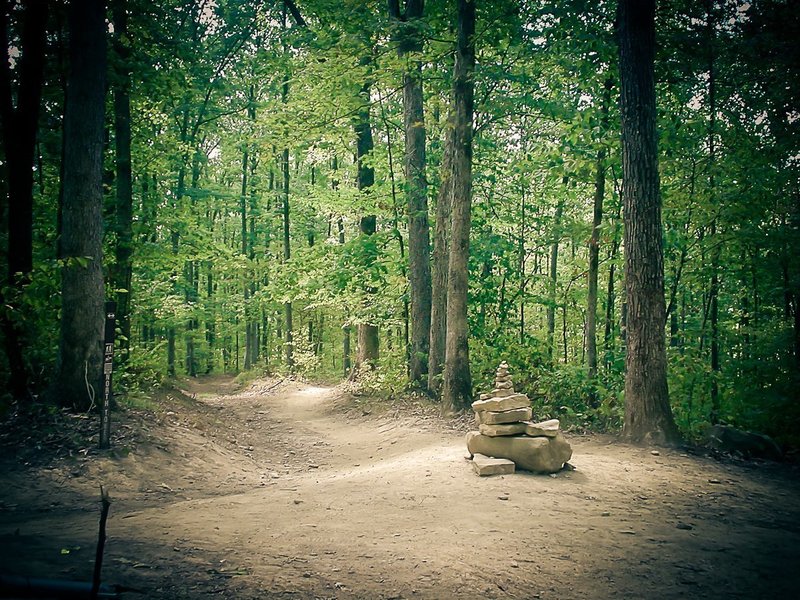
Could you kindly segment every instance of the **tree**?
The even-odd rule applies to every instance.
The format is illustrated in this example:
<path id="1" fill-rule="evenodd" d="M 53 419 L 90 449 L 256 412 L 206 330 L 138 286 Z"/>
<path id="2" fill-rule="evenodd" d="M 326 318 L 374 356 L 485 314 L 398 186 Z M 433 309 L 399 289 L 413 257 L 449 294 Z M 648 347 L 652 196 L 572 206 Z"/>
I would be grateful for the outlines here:
<path id="1" fill-rule="evenodd" d="M 457 18 L 457 44 L 453 86 L 454 121 L 452 169 L 452 228 L 448 269 L 447 325 L 442 405 L 445 412 L 468 407 L 472 399 L 472 383 L 469 360 L 467 308 L 469 245 L 472 192 L 472 148 L 474 97 L 474 83 L 472 77 L 475 64 L 475 0 L 459 0 Z"/>
<path id="2" fill-rule="evenodd" d="M 655 30 L 654 22 L 655 0 L 621 0 L 619 4 L 618 25 L 621 95 L 623 171 L 622 193 L 624 206 L 625 281 L 627 305 L 627 345 L 625 387 L 625 417 L 623 435 L 632 442 L 674 443 L 680 438 L 670 409 L 666 370 L 664 275 L 662 241 L 661 204 L 657 144 L 654 72 Z"/>
<path id="3" fill-rule="evenodd" d="M 405 148 L 405 170 L 408 228 L 409 266 L 408 274 L 411 297 L 411 344 L 409 362 L 409 379 L 412 384 L 420 385 L 427 374 L 431 329 L 431 272 L 426 170 L 426 136 L 423 107 L 422 66 L 419 60 L 410 59 L 403 76 L 403 93 Z M 400 11 L 399 0 L 389 0 L 390 16 L 396 21 L 398 45 L 398 52 L 401 58 L 409 54 L 421 51 L 422 45 L 418 30 L 424 9 L 424 0 L 406 0 L 404 15 Z"/>
<path id="4" fill-rule="evenodd" d="M 102 252 L 103 220 L 102 162 L 106 63 L 106 32 L 104 2 L 99 0 L 71 3 L 69 16 L 70 32 L 70 70 L 68 78 L 64 133 L 63 219 L 61 241 L 63 259 L 61 324 L 57 370 L 51 393 L 61 406 L 85 410 L 93 404 L 101 379 L 104 294 Z"/>
<path id="5" fill-rule="evenodd" d="M 447 321 L 447 304 L 449 247 L 451 220 L 452 190 L 452 164 L 454 148 L 452 118 L 449 118 L 445 135 L 444 154 L 441 167 L 441 181 L 437 196 L 434 237 L 431 269 L 432 273 L 432 288 L 431 319 L 427 385 L 429 392 L 436 395 L 440 393 L 442 386 L 441 377 L 445 360 Z"/>
<path id="6" fill-rule="evenodd" d="M 29 281 L 33 263 L 33 172 L 45 59 L 46 27 L 49 9 L 48 2 L 41 0 L 29 0 L 23 3 L 20 43 L 22 54 L 19 67 L 19 83 L 15 95 L 12 89 L 12 80 L 7 58 L 3 59 L 0 68 L 0 130 L 8 191 L 8 266 L 7 281 L 8 289 L 19 295 Z M 0 302 L 6 306 L 0 316 L 10 370 L 9 390 L 15 398 L 22 399 L 28 395 L 28 374 L 23 355 L 27 335 L 10 311 L 19 310 L 19 298 L 3 299 L 0 293 Z M 0 9 L 0 41 L 8 49 L 9 21 L 12 4 L 5 1 Z"/>
<path id="7" fill-rule="evenodd" d="M 588 376 L 593 381 L 597 375 L 597 314 L 600 228 L 602 221 L 606 176 L 606 149 L 601 140 L 601 145 L 597 152 L 595 183 L 593 202 L 593 215 L 591 235 L 589 242 L 589 253 L 587 307 L 586 325 Z M 610 101 L 610 93 L 613 84 L 611 80 L 607 78 L 601 109 L 601 135 L 608 127 L 608 105 Z M 592 402 L 596 403 L 595 397 Z"/>
<path id="8" fill-rule="evenodd" d="M 374 169 L 370 163 L 371 154 L 374 147 L 371 124 L 369 99 L 370 95 L 370 84 L 368 80 L 362 85 L 360 93 L 361 103 L 354 126 L 356 138 L 357 180 L 358 191 L 368 194 L 375 181 Z M 360 322 L 357 329 L 358 339 L 358 350 L 356 362 L 357 368 L 363 365 L 369 365 L 373 369 L 378 358 L 379 349 L 378 326 L 373 322 Z M 361 235 L 370 238 L 376 233 L 377 221 L 376 215 L 364 215 L 359 220 L 359 228 Z M 367 239 L 366 259 L 364 269 L 370 269 L 374 260 L 374 253 L 372 249 L 375 241 Z M 375 294 L 377 290 L 371 286 L 365 290 L 368 295 Z"/>
<path id="9" fill-rule="evenodd" d="M 116 62 L 114 71 L 113 94 L 116 176 L 115 201 L 115 221 L 114 225 L 116 237 L 115 264 L 112 276 L 112 282 L 117 291 L 117 309 L 116 316 L 119 327 L 120 362 L 127 362 L 130 344 L 131 330 L 130 312 L 131 308 L 132 259 L 133 249 L 132 229 L 133 207 L 131 148 L 130 69 L 128 62 L 130 58 L 131 46 L 128 27 L 127 0 L 115 0 L 112 9 L 115 36 L 113 45 Z"/>

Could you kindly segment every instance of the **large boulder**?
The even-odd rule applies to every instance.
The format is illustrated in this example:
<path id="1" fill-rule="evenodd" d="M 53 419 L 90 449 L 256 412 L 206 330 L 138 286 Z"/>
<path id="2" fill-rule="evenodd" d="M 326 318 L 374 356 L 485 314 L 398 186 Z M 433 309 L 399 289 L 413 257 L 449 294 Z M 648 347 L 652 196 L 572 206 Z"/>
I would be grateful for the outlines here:
<path id="1" fill-rule="evenodd" d="M 572 449 L 561 433 L 552 438 L 546 437 L 512 436 L 492 437 L 473 431 L 466 434 L 467 448 L 472 455 L 481 454 L 492 457 L 509 459 L 515 463 L 518 468 L 538 473 L 554 473 L 562 469 L 564 465 L 572 456 Z"/>

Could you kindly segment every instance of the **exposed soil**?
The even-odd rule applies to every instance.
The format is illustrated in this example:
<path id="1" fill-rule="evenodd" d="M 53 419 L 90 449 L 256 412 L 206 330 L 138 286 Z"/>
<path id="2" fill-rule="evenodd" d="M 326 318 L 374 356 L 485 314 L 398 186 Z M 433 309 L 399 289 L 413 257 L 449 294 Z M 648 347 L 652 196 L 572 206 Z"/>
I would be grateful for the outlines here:
<path id="1" fill-rule="evenodd" d="M 55 415 L 56 428 L 29 432 L 21 416 L 8 422 L 0 438 L 0 573 L 90 581 L 99 520 L 99 485 L 112 497 L 103 579 L 141 592 L 123 592 L 122 598 L 194 599 L 209 596 L 249 599 L 292 598 L 527 598 L 568 599 L 639 598 L 796 598 L 800 575 L 800 483 L 797 466 L 696 456 L 680 451 L 630 447 L 601 436 L 567 436 L 573 447 L 572 470 L 549 476 L 521 473 L 479 479 L 464 456 L 463 422 L 442 420 L 418 403 L 395 404 L 382 412 L 338 390 L 286 382 L 260 381 L 239 392 L 230 380 L 216 379 L 187 384 L 187 390 L 160 399 L 156 413 L 128 410 L 117 416 L 113 451 L 97 452 L 81 437 L 95 426 L 92 418 Z"/>

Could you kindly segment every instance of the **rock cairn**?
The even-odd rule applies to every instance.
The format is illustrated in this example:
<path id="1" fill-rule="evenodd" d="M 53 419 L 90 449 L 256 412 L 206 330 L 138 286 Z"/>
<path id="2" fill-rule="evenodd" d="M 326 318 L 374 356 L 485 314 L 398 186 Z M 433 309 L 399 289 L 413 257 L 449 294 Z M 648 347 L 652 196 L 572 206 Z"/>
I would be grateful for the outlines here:
<path id="1" fill-rule="evenodd" d="M 479 431 L 468 432 L 466 439 L 468 450 L 472 456 L 474 469 L 480 475 L 504 474 L 513 473 L 516 468 L 542 473 L 552 473 L 561 470 L 572 454 L 571 447 L 561 434 L 559 421 L 555 419 L 536 423 L 531 421 L 532 411 L 527 395 L 515 391 L 507 362 L 503 361 L 497 369 L 494 388 L 490 393 L 481 394 L 480 399 L 472 404 Z"/>

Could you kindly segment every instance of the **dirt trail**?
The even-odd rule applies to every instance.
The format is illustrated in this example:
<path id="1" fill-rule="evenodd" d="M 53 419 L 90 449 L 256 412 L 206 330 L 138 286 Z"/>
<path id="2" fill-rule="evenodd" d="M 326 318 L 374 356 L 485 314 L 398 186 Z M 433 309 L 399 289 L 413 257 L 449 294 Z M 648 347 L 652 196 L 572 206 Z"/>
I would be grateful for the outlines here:
<path id="1" fill-rule="evenodd" d="M 503 477 L 477 478 L 466 460 L 463 436 L 430 419 L 421 425 L 409 417 L 352 417 L 337 407 L 337 391 L 326 388 L 260 383 L 243 392 L 220 395 L 203 383 L 192 387 L 200 410 L 168 411 L 158 426 L 150 424 L 153 439 L 125 456 L 92 458 L 47 469 L 24 468 L 6 461 L 0 505 L 0 572 L 67 578 L 89 578 L 97 519 L 96 488 L 102 482 L 114 495 L 104 579 L 141 590 L 149 598 L 531 598 L 568 599 L 639 598 L 796 598 L 800 560 L 800 485 L 795 468 L 782 465 L 722 462 L 675 452 L 626 447 L 604 438 L 572 436 L 574 470 L 547 477 L 523 473 Z"/>

